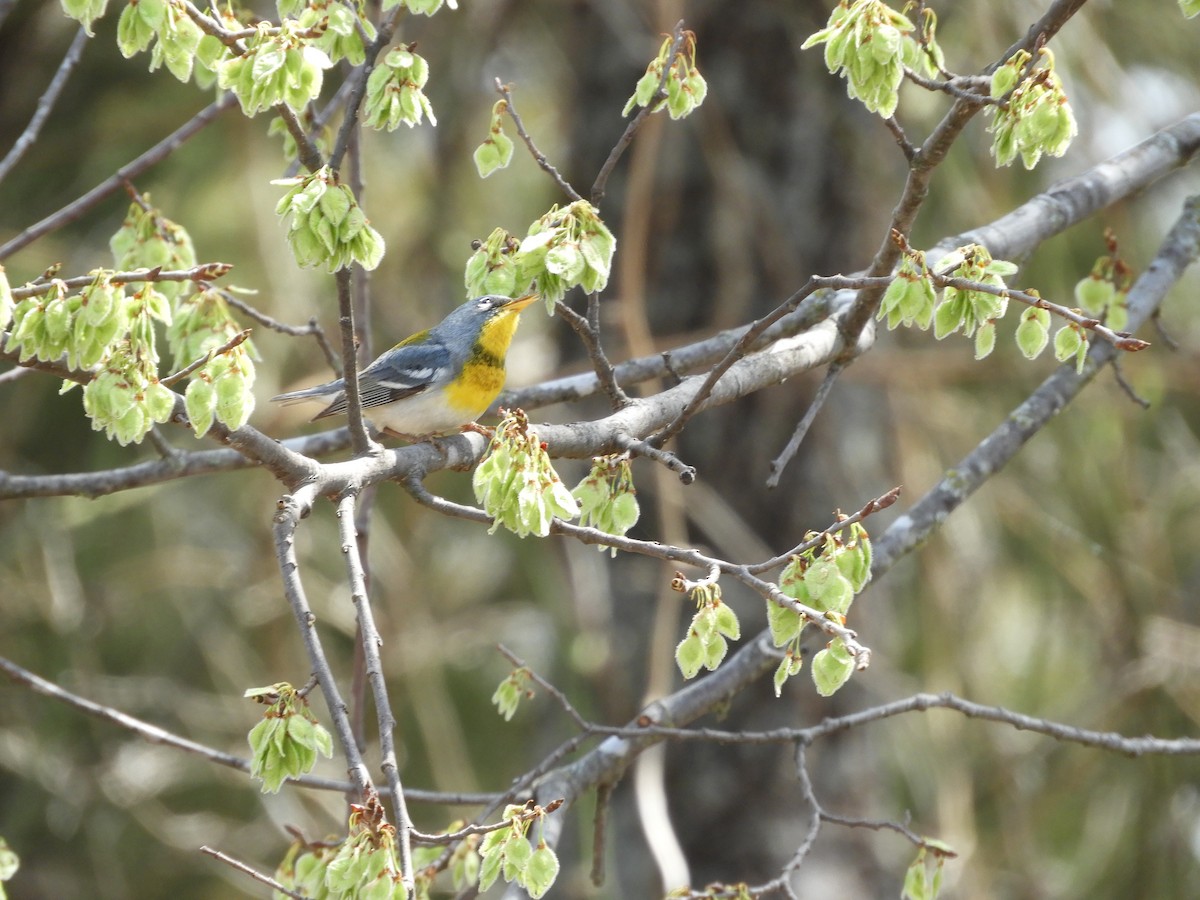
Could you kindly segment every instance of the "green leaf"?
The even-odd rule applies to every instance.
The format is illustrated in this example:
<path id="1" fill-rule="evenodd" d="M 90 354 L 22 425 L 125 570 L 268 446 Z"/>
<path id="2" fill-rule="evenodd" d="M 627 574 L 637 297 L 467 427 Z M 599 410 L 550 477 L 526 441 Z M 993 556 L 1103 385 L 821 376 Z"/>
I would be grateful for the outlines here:
<path id="1" fill-rule="evenodd" d="M 705 660 L 705 645 L 699 636 L 689 632 L 688 636 L 683 639 L 676 648 L 675 657 L 678 666 L 684 678 L 689 679 L 693 678 L 704 664 Z"/>
<path id="2" fill-rule="evenodd" d="M 732 608 L 724 603 L 720 603 L 715 609 L 715 624 L 717 632 L 732 640 L 738 640 L 740 636 L 740 624 L 736 615 Z"/>
<path id="3" fill-rule="evenodd" d="M 821 650 L 814 656 L 811 667 L 812 677 L 818 693 L 826 697 L 831 696 L 850 679 L 855 663 L 840 638 L 835 638 L 828 647 Z"/>
<path id="4" fill-rule="evenodd" d="M 553 884 L 559 871 L 559 862 L 553 850 L 543 842 L 538 847 L 533 853 L 529 860 L 525 875 L 525 886 L 531 898 L 537 900 L 543 896 Z"/>
<path id="5" fill-rule="evenodd" d="M 800 613 L 790 608 L 786 608 L 774 602 L 767 600 L 767 619 L 775 647 L 781 647 L 798 637 L 803 629 L 806 620 Z"/>
<path id="6" fill-rule="evenodd" d="M 1022 319 L 1015 332 L 1015 339 L 1019 349 L 1025 357 L 1032 360 L 1039 356 L 1049 342 L 1049 334 L 1046 326 L 1036 313 L 1045 311 L 1031 308 L 1023 314 Z M 1050 318 L 1047 312 L 1046 319 Z"/>

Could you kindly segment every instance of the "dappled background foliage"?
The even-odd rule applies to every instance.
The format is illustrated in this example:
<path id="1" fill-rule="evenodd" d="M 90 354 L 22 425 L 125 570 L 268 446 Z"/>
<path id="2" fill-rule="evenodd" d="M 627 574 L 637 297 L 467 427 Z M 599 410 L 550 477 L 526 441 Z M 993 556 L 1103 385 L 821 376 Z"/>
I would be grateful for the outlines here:
<path id="1" fill-rule="evenodd" d="M 508 84 L 539 147 L 576 184 L 588 184 L 624 125 L 619 111 L 661 38 L 681 16 L 696 33 L 709 98 L 685 123 L 653 118 L 611 183 L 601 209 L 619 244 L 603 311 L 613 359 L 652 353 L 768 312 L 811 275 L 863 269 L 881 238 L 906 167 L 891 137 L 800 44 L 829 14 L 826 3 L 464 2 L 461 10 L 402 22 L 399 39 L 419 42 L 439 123 L 365 140 L 366 209 L 389 251 L 371 279 L 376 348 L 435 320 L 463 298 L 462 271 L 473 241 L 500 225 L 516 232 L 561 197 L 520 147 L 511 168 L 480 182 L 470 154 L 485 134 L 496 76 Z M 922 690 L 945 691 L 1090 728 L 1167 736 L 1196 734 L 1200 708 L 1200 329 L 1192 304 L 1200 283 L 1193 272 L 1165 306 L 1166 339 L 1123 363 L 1123 375 L 1152 406 L 1137 407 L 1107 372 L 926 544 L 859 599 L 853 624 L 875 651 L 873 666 L 830 701 L 798 679 L 775 701 L 768 680 L 732 704 L 724 728 L 803 723 Z M 195 478 L 107 497 L 9 501 L 0 506 L 0 653 L 82 694 L 239 755 L 259 711 L 240 696 L 248 686 L 308 678 L 290 611 L 282 600 L 268 524 L 280 486 L 260 471 Z M 671 655 L 689 611 L 667 588 L 671 567 L 560 541 L 522 540 L 417 508 L 398 487 L 382 486 L 370 532 L 371 583 L 398 718 L 406 785 L 453 791 L 498 790 L 571 732 L 569 721 L 542 696 L 505 724 L 488 699 L 509 667 L 492 648 L 504 642 L 597 720 L 618 724 L 679 683 Z M 823 803 L 843 815 L 910 821 L 962 853 L 947 866 L 948 894 L 960 897 L 1184 897 L 1200 879 L 1200 762 L 1184 758 L 1129 760 L 933 710 L 823 741 L 810 757 Z M 634 466 L 644 518 L 634 535 L 720 547 L 732 558 L 763 558 L 899 483 L 906 499 L 868 524 L 874 532 L 939 479 L 1051 371 L 1052 361 L 1026 362 L 1009 339 L 980 363 L 966 341 L 899 331 L 849 368 L 778 489 L 761 486 L 820 378 L 818 372 L 698 417 L 675 445 L 701 477 L 688 488 L 643 460 Z M 244 776 L 146 742 L 15 687 L 0 686 L 0 832 L 23 858 L 12 897 L 228 897 L 253 885 L 195 850 L 204 843 L 270 866 L 287 845 L 286 823 L 314 836 L 341 828 L 343 798 L 293 790 L 263 797 Z M 1175 4 L 1093 3 L 1054 42 L 1081 131 L 1070 153 L 1033 171 L 993 169 L 980 122 L 951 154 L 913 236 L 916 247 L 991 220 L 1053 181 L 1079 172 L 1198 107 L 1197 22 L 1184 23 Z M 228 112 L 135 183 L 193 235 L 199 259 L 233 263 L 229 279 L 278 320 L 337 327 L 332 278 L 296 268 L 273 210 L 284 165 L 266 121 Z M 115 52 L 113 13 L 101 21 L 37 148 L 0 187 L 0 241 L 70 201 L 189 118 L 212 99 Z M 805 821 L 786 750 L 685 744 L 665 753 L 669 808 L 696 883 L 771 877 L 802 837 Z M 0 384 L 0 469 L 21 473 L 90 471 L 151 457 L 153 448 L 120 448 L 89 429 L 75 393 L 59 397 L 54 379 L 33 374 Z M 1041 246 L 1014 281 L 1066 304 L 1113 228 L 1129 263 L 1143 265 L 1199 179 L 1193 167 Z M 77 27 L 54 4 L 23 0 L 0 25 L 0 136 L 18 135 Z M 805 894 L 895 896 L 912 847 L 892 835 L 827 827 L 801 873 Z M 660 890 L 627 778 L 615 791 L 605 887 L 588 884 L 589 847 L 563 848 L 564 871 L 551 896 L 645 897 Z M 323 506 L 301 535 L 306 585 L 340 672 L 347 671 L 355 631 L 331 507 Z M 954 70 L 976 71 L 1021 35 L 1045 3 L 946 3 L 938 33 Z M 15 284 L 60 261 L 70 273 L 105 264 L 129 198 L 121 195 L 4 261 Z M 510 356 L 510 386 L 586 369 L 586 357 L 562 323 L 530 310 Z M 328 375 L 315 342 L 257 330 L 260 399 Z M 904 87 L 900 117 L 917 134 L 941 114 L 940 98 Z M 277 438 L 305 429 L 302 412 L 260 405 L 251 422 Z M 573 422 L 597 411 L 595 402 L 532 411 L 534 421 Z M 413 804 L 417 827 L 436 830 L 463 811 Z M 443 471 L 429 488 L 468 502 L 469 476 Z M 762 626 L 760 600 L 727 590 L 747 630 Z M 588 809 L 567 834 L 589 836 Z"/>

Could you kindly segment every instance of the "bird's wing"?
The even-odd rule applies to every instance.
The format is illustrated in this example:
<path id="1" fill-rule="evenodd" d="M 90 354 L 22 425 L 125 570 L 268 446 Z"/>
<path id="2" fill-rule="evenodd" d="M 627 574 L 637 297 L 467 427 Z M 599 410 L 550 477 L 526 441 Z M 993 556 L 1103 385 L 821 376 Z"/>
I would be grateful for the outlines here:
<path id="1" fill-rule="evenodd" d="M 361 404 L 364 409 L 386 405 L 419 393 L 447 378 L 450 373 L 450 356 L 440 341 L 417 345 L 402 345 L 386 352 L 360 373 L 359 378 Z M 334 399 L 330 406 L 316 417 L 321 418 L 343 412 L 347 406 L 344 393 Z"/>

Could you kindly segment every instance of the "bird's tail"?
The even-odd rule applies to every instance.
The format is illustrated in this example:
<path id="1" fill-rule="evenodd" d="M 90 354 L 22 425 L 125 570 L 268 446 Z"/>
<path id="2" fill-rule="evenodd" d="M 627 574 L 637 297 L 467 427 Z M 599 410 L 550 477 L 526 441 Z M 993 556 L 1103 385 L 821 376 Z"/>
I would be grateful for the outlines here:
<path id="1" fill-rule="evenodd" d="M 274 402 L 279 402 L 285 405 L 292 405 L 314 399 L 328 399 L 335 395 L 342 390 L 343 384 L 341 379 L 304 389 L 283 393 L 270 398 Z"/>

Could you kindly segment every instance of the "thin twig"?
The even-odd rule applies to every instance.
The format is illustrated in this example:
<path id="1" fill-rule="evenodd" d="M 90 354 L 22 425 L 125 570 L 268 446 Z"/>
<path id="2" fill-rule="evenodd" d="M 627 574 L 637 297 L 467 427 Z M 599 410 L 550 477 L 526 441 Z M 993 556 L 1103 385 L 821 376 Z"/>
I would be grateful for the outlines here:
<path id="1" fill-rule="evenodd" d="M 114 284 L 169 282 L 207 282 L 225 276 L 233 267 L 231 263 L 211 262 L 180 270 L 145 269 L 107 273 L 108 281 Z M 94 271 L 90 274 L 63 279 L 55 279 L 23 285 L 12 289 L 11 294 L 15 301 L 48 293 L 60 285 L 69 290 L 85 287 L 95 283 L 98 273 Z"/>
<path id="2" fill-rule="evenodd" d="M 313 316 L 305 326 L 292 326 L 275 319 L 242 300 L 229 290 L 221 290 L 220 294 L 227 303 L 264 326 L 279 333 L 291 336 L 313 336 L 333 371 L 340 374 L 341 361 L 317 319 Z"/>
<path id="3" fill-rule="evenodd" d="M 838 516 L 834 523 L 785 553 L 759 563 L 746 566 L 746 570 L 754 574 L 761 574 L 783 565 L 796 556 L 823 543 L 826 535 L 839 532 L 877 512 L 892 506 L 900 495 L 901 487 L 897 486 L 865 504 L 859 511 L 847 516 Z"/>
<path id="4" fill-rule="evenodd" d="M 505 109 L 512 121 L 519 135 L 537 164 L 544 171 L 553 179 L 559 188 L 574 202 L 584 199 L 539 149 L 525 128 L 512 98 L 512 86 L 503 83 L 497 76 L 494 80 L 495 89 L 505 101 Z"/>
<path id="5" fill-rule="evenodd" d="M 0 247 L 0 262 L 42 236 L 78 219 L 113 194 L 121 190 L 126 181 L 133 179 L 165 158 L 214 120 L 219 114 L 237 103 L 235 95 L 229 92 L 199 112 L 181 127 L 88 192 L 56 212 L 25 229 Z"/>
<path id="6" fill-rule="evenodd" d="M 410 834 L 412 827 L 399 774 L 399 766 L 395 746 L 395 718 L 388 695 L 380 651 L 382 639 L 375 624 L 366 586 L 364 568 L 358 550 L 358 537 L 355 525 L 355 497 L 348 492 L 339 499 L 337 509 L 339 535 L 346 566 L 348 580 L 360 630 L 368 680 L 371 686 L 379 733 L 381 760 L 380 766 L 392 793 L 393 812 L 399 845 L 402 878 L 410 891 L 413 874 Z"/>
<path id="7" fill-rule="evenodd" d="M 81 57 L 89 36 L 86 27 L 80 27 L 50 83 L 39 99 L 34 114 L 26 127 L 0 163 L 0 183 L 4 180 L 24 155 L 36 142 L 43 126 L 59 97 L 71 72 Z"/>
<path id="8" fill-rule="evenodd" d="M 205 845 L 200 847 L 200 851 L 213 857 L 239 871 L 249 876 L 255 880 L 270 887 L 274 890 L 296 900 L 306 900 L 307 895 L 292 890 L 284 886 L 275 879 L 261 872 L 229 855 Z"/>
<path id="9" fill-rule="evenodd" d="M 275 104 L 274 110 L 283 122 L 289 134 L 296 144 L 298 161 L 310 172 L 315 172 L 325 166 L 325 161 L 315 141 L 306 130 L 295 112 L 285 103 Z"/>
<path id="10" fill-rule="evenodd" d="M 658 87 L 648 102 L 632 119 L 612 149 L 597 175 L 590 192 L 591 205 L 598 207 L 605 193 L 608 181 L 617 163 L 645 121 L 660 108 L 660 104 L 668 98 L 667 85 L 675 59 L 681 51 L 684 39 L 684 23 L 681 19 L 673 29 L 672 40 Z"/>
<path id="11" fill-rule="evenodd" d="M 688 403 L 667 426 L 647 440 L 660 447 L 678 433 L 692 416 L 699 410 L 725 372 L 748 352 L 750 348 L 769 327 L 799 307 L 802 302 L 822 288 L 842 290 L 868 288 L 878 284 L 885 288 L 892 278 L 853 278 L 841 276 L 811 276 L 806 283 L 772 311 L 749 326 L 721 360 L 709 372 L 700 388 Z"/>
<path id="12" fill-rule="evenodd" d="M 318 679 L 336 733 L 347 761 L 347 769 L 361 803 L 376 794 L 369 773 L 355 742 L 347 711 L 315 627 L 316 619 L 308 603 L 299 574 L 299 566 L 295 551 L 295 532 L 303 510 L 307 510 L 309 501 L 307 496 L 300 500 L 294 495 L 286 495 L 280 499 L 274 520 L 275 548 L 285 594 L 297 621 L 313 672 Z"/>
<path id="13" fill-rule="evenodd" d="M 661 464 L 676 474 L 682 484 L 688 485 L 694 482 L 697 474 L 695 467 L 686 464 L 673 453 L 662 450 L 650 443 L 636 438 L 624 432 L 619 432 L 614 435 L 614 442 L 628 453 L 648 458 Z"/>
<path id="14" fill-rule="evenodd" d="M 608 359 L 600 343 L 598 330 L 593 326 L 588 317 L 583 316 L 560 300 L 555 302 L 555 311 L 576 333 L 585 347 L 600 385 L 608 397 L 613 408 L 619 409 L 628 404 L 631 400 L 618 383 L 614 373 L 614 367 Z"/>
<path id="15" fill-rule="evenodd" d="M 833 387 L 846 365 L 842 360 L 836 360 L 829 367 L 817 391 L 782 452 L 772 461 L 766 485 L 769 489 L 777 488 L 785 468 L 794 456 L 820 410 L 828 399 Z"/>
<path id="16" fill-rule="evenodd" d="M 220 346 L 212 349 L 184 368 L 170 375 L 160 379 L 160 383 L 169 386 L 181 380 L 206 364 L 216 357 L 225 353 L 240 345 L 250 336 L 252 329 L 245 329 L 234 336 Z"/>

